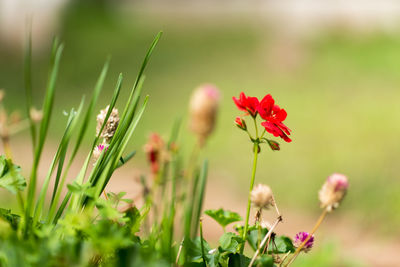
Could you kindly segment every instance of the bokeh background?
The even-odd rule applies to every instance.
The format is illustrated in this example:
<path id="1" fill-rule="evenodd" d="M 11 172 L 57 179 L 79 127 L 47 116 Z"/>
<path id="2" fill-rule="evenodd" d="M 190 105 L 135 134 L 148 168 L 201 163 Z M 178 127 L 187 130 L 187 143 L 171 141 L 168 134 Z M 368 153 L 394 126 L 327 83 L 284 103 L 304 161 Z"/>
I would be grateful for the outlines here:
<path id="1" fill-rule="evenodd" d="M 23 52 L 27 17 L 33 17 L 34 76 L 34 103 L 39 108 L 46 84 L 51 40 L 54 35 L 58 35 L 65 45 L 58 82 L 55 108 L 43 165 L 50 161 L 67 119 L 62 112 L 77 106 L 83 93 L 89 96 L 106 57 L 112 56 L 111 67 L 98 109 L 107 105 L 119 72 L 124 73 L 124 98 L 132 85 L 146 49 L 157 32 L 162 29 L 164 33 L 146 74 L 145 93 L 150 95 L 150 102 L 130 147 L 139 152 L 129 165 L 110 185 L 111 190 L 135 191 L 135 173 L 149 171 L 142 148 L 150 132 L 158 132 L 167 137 L 176 118 L 183 118 L 184 124 L 180 136 L 182 149 L 189 151 L 195 142 L 186 127 L 188 100 L 193 89 L 203 83 L 213 83 L 221 89 L 222 97 L 217 127 L 201 157 L 209 158 L 211 167 L 206 198 L 206 208 L 228 208 L 244 215 L 252 161 L 251 146 L 246 135 L 234 126 L 233 120 L 239 113 L 231 99 L 242 91 L 261 98 L 269 92 L 288 113 L 286 123 L 292 130 L 292 144 L 281 143 L 281 152 L 271 152 L 266 147 L 260 157 L 256 181 L 269 184 L 275 193 L 285 220 L 279 231 L 292 236 L 297 232 L 310 229 L 319 214 L 317 192 L 327 176 L 334 172 L 345 173 L 350 179 L 349 193 L 339 210 L 328 217 L 318 233 L 315 249 L 306 256 L 300 257 L 296 266 L 400 266 L 398 254 L 400 247 L 400 140 L 400 2 L 393 0 L 362 0 L 210 1 L 172 1 L 42 0 L 32 1 L 0 0 L 0 87 L 8 93 L 3 103 L 10 112 L 24 109 Z M 16 162 L 29 174 L 30 140 L 27 130 L 11 140 Z M 213 241 L 222 231 L 210 220 L 206 219 L 206 235 Z M 11 207 L 10 195 L 1 193 L 2 206 Z M 90 132 L 94 133 L 94 120 Z"/>

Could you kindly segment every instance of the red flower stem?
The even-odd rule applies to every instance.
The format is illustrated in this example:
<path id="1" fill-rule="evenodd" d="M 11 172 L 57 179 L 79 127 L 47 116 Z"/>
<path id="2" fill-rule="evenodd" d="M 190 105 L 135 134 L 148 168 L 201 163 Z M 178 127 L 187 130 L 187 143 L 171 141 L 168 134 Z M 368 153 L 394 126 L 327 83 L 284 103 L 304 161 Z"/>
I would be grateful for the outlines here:
<path id="1" fill-rule="evenodd" d="M 326 216 L 328 212 L 328 210 L 326 209 L 324 209 L 318 220 L 312 230 L 309 234 L 308 236 L 301 244 L 296 250 L 293 255 L 288 262 L 284 267 L 286 267 L 290 265 L 297 257 L 301 250 L 319 227 Z"/>
<path id="2" fill-rule="evenodd" d="M 254 142 L 254 153 L 253 166 L 251 179 L 249 193 L 248 198 L 248 202 L 247 209 L 246 218 L 243 235 L 242 237 L 244 242 L 242 244 L 240 252 L 243 253 L 247 237 L 247 233 L 249 221 L 250 212 L 251 202 L 251 191 L 253 190 L 255 179 L 256 169 L 257 165 L 258 153 L 258 142 Z"/>

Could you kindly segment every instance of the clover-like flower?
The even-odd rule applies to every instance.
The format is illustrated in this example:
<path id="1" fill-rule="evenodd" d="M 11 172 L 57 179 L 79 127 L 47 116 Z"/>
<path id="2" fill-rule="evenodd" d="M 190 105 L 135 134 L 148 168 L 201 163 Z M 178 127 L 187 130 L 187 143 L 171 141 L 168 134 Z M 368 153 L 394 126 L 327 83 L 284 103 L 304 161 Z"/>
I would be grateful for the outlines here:
<path id="1" fill-rule="evenodd" d="M 256 185 L 251 192 L 250 197 L 251 203 L 256 207 L 260 209 L 267 209 L 271 206 L 274 205 L 272 189 L 269 186 L 261 184 Z"/>
<path id="2" fill-rule="evenodd" d="M 107 121 L 101 133 L 100 137 L 104 139 L 108 144 L 114 135 L 119 123 L 119 116 L 117 108 L 113 108 Z M 101 110 L 97 117 L 97 120 L 96 135 L 98 135 L 100 131 L 106 117 L 109 107 L 108 105 L 105 109 Z"/>
<path id="3" fill-rule="evenodd" d="M 214 128 L 219 104 L 219 90 L 213 85 L 208 84 L 198 87 L 193 93 L 190 100 L 189 110 L 190 112 L 190 129 L 197 135 L 200 145 L 204 145 L 206 139 L 212 132 Z"/>
<path id="4" fill-rule="evenodd" d="M 293 245 L 297 248 L 301 246 L 300 245 L 311 235 L 307 232 L 300 232 L 298 233 L 297 233 L 294 239 Z M 313 246 L 314 242 L 314 236 L 312 235 L 307 241 L 301 250 L 302 251 L 306 252 L 310 251 Z"/>
<path id="5" fill-rule="evenodd" d="M 319 196 L 320 204 L 321 208 L 325 208 L 329 211 L 331 211 L 339 206 L 340 203 L 343 199 L 346 194 L 349 185 L 348 180 L 346 176 L 342 174 L 335 173 L 329 176 L 319 192 Z"/>
<path id="6" fill-rule="evenodd" d="M 98 160 L 100 156 L 104 149 L 105 149 L 105 153 L 107 151 L 108 147 L 108 145 L 106 144 L 100 144 L 96 146 L 93 151 L 93 158 L 96 162 Z"/>

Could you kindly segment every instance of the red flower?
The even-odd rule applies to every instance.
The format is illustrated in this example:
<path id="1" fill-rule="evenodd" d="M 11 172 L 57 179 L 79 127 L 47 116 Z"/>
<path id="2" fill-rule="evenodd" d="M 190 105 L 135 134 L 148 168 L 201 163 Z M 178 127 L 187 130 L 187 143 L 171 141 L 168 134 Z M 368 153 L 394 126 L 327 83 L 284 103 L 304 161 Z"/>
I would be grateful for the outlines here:
<path id="1" fill-rule="evenodd" d="M 255 117 L 257 114 L 257 108 L 259 105 L 259 100 L 255 97 L 251 97 L 247 96 L 242 92 L 241 91 L 239 98 L 240 99 L 233 97 L 233 100 L 237 106 L 239 110 L 242 110 L 248 112 L 251 116 Z"/>
<path id="2" fill-rule="evenodd" d="M 269 94 L 263 98 L 258 106 L 257 110 L 260 115 L 265 121 L 260 124 L 266 129 L 266 131 L 272 134 L 276 137 L 278 136 L 287 142 L 291 142 L 291 140 L 288 136 L 291 130 L 287 126 L 282 123 L 286 118 L 287 114 L 285 110 L 280 108 L 279 106 L 274 104 L 275 102 L 271 95 Z"/>

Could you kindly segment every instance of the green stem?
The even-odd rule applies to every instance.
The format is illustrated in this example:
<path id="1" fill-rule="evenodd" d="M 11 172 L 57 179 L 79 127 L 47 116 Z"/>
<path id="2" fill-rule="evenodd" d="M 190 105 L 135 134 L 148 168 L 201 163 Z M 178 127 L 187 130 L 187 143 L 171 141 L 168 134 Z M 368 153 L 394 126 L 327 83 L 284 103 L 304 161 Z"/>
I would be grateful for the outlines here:
<path id="1" fill-rule="evenodd" d="M 242 243 L 241 252 L 242 253 L 243 253 L 246 240 L 250 213 L 251 203 L 251 191 L 253 190 L 255 179 L 256 169 L 257 165 L 258 153 L 258 142 L 254 142 L 254 153 L 253 166 L 251 179 L 249 192 L 248 199 L 247 209 L 245 225 L 243 234 L 243 238 L 244 242 Z"/>
<path id="2" fill-rule="evenodd" d="M 203 234 L 202 219 L 200 219 L 200 238 L 201 248 L 203 263 L 204 266 L 207 266 L 205 254 L 204 249 L 204 243 Z"/>

